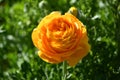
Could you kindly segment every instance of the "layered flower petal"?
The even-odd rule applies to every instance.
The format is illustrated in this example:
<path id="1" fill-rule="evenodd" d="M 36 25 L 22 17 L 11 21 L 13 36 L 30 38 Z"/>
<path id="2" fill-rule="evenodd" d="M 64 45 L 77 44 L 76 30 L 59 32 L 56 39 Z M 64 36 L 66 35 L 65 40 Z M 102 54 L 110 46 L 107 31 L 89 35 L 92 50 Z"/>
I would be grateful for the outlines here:
<path id="1" fill-rule="evenodd" d="M 33 44 L 39 49 L 38 55 L 45 61 L 51 63 L 59 63 L 63 61 L 67 61 L 71 67 L 77 64 L 79 60 L 86 56 L 90 49 L 88 42 L 87 32 L 85 27 L 82 23 L 82 22 L 77 19 L 76 17 L 69 13 L 65 13 L 65 15 L 61 15 L 60 12 L 52 12 L 52 13 L 48 15 L 44 18 L 41 21 L 37 27 L 33 30 L 32 35 Z"/>

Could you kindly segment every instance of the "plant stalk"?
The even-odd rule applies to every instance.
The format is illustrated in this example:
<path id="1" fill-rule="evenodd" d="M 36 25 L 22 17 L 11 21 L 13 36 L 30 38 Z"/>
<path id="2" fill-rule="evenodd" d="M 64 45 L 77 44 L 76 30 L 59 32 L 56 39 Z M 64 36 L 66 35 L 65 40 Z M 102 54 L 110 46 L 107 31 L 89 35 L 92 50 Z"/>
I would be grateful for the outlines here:
<path id="1" fill-rule="evenodd" d="M 63 79 L 61 80 L 66 80 L 67 78 L 67 64 L 65 60 L 63 63 Z"/>

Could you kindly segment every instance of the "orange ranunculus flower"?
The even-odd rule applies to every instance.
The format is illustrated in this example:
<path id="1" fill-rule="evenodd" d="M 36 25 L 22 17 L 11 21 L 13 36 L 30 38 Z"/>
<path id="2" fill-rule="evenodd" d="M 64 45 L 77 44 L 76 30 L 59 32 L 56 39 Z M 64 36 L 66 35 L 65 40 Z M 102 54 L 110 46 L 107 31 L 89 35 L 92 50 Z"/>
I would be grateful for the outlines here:
<path id="1" fill-rule="evenodd" d="M 37 28 L 34 29 L 32 33 L 32 39 L 34 44 L 39 50 L 38 54 L 40 58 L 41 58 L 45 61 L 51 63 L 59 63 L 65 61 L 67 61 L 70 66 L 73 66 L 77 64 L 79 60 L 86 56 L 90 49 L 90 45 L 88 44 L 88 40 L 86 28 L 85 27 L 76 17 L 69 13 L 65 13 L 65 15 L 61 15 L 61 13 L 59 12 L 52 12 L 52 13 L 42 19 L 42 20 L 37 27 Z"/>

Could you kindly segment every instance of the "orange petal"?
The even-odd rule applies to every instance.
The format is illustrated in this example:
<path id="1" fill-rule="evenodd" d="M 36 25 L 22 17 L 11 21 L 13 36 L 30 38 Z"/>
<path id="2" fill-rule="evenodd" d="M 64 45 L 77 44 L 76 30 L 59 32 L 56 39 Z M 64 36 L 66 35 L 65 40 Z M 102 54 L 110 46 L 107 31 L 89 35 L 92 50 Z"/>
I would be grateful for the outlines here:
<path id="1" fill-rule="evenodd" d="M 40 50 L 38 53 L 38 54 L 41 59 L 49 63 L 59 63 L 63 61 L 58 61 L 45 55 L 44 56 L 44 52 L 43 54 Z"/>
<path id="2" fill-rule="evenodd" d="M 37 27 L 40 28 L 44 25 L 48 24 L 51 20 L 61 16 L 61 13 L 59 11 L 55 11 L 50 14 L 44 17 L 41 21 Z"/>
<path id="3" fill-rule="evenodd" d="M 35 28 L 32 33 L 32 39 L 33 43 L 37 48 L 37 44 L 39 40 L 38 34 L 38 30 Z"/>
<path id="4" fill-rule="evenodd" d="M 68 64 L 71 66 L 75 66 L 79 61 L 80 60 L 87 55 L 90 49 L 90 47 L 88 43 L 84 43 L 83 45 L 82 43 L 82 48 L 77 49 L 74 54 L 70 56 L 67 60 Z"/>

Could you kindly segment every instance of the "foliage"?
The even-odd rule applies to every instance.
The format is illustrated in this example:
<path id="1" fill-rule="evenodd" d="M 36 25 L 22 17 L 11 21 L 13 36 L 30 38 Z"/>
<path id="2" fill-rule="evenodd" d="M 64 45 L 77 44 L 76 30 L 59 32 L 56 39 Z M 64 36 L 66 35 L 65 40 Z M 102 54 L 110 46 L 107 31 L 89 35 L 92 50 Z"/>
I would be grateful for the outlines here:
<path id="1" fill-rule="evenodd" d="M 36 0 L 0 0 L 0 80 L 61 80 L 62 72 L 62 64 L 55 65 L 46 63 L 39 58 L 37 54 L 37 50 L 33 45 L 32 41 L 31 40 L 31 34 L 32 30 L 36 27 L 41 19 L 52 11 L 61 11 L 63 15 L 71 6 L 76 6 L 79 10 L 79 14 L 78 18 L 85 24 L 88 30 L 89 42 L 91 45 L 91 50 L 89 54 L 73 68 L 69 67 L 68 67 L 67 76 L 68 74 L 67 79 L 70 80 L 119 80 L 120 78 L 120 57 L 119 59 L 120 53 L 120 42 L 119 44 L 120 38 L 120 33 L 117 31 L 120 31 L 119 21 L 120 21 L 119 17 L 120 15 L 120 2 L 116 0 L 40 0 L 42 1 Z"/>

